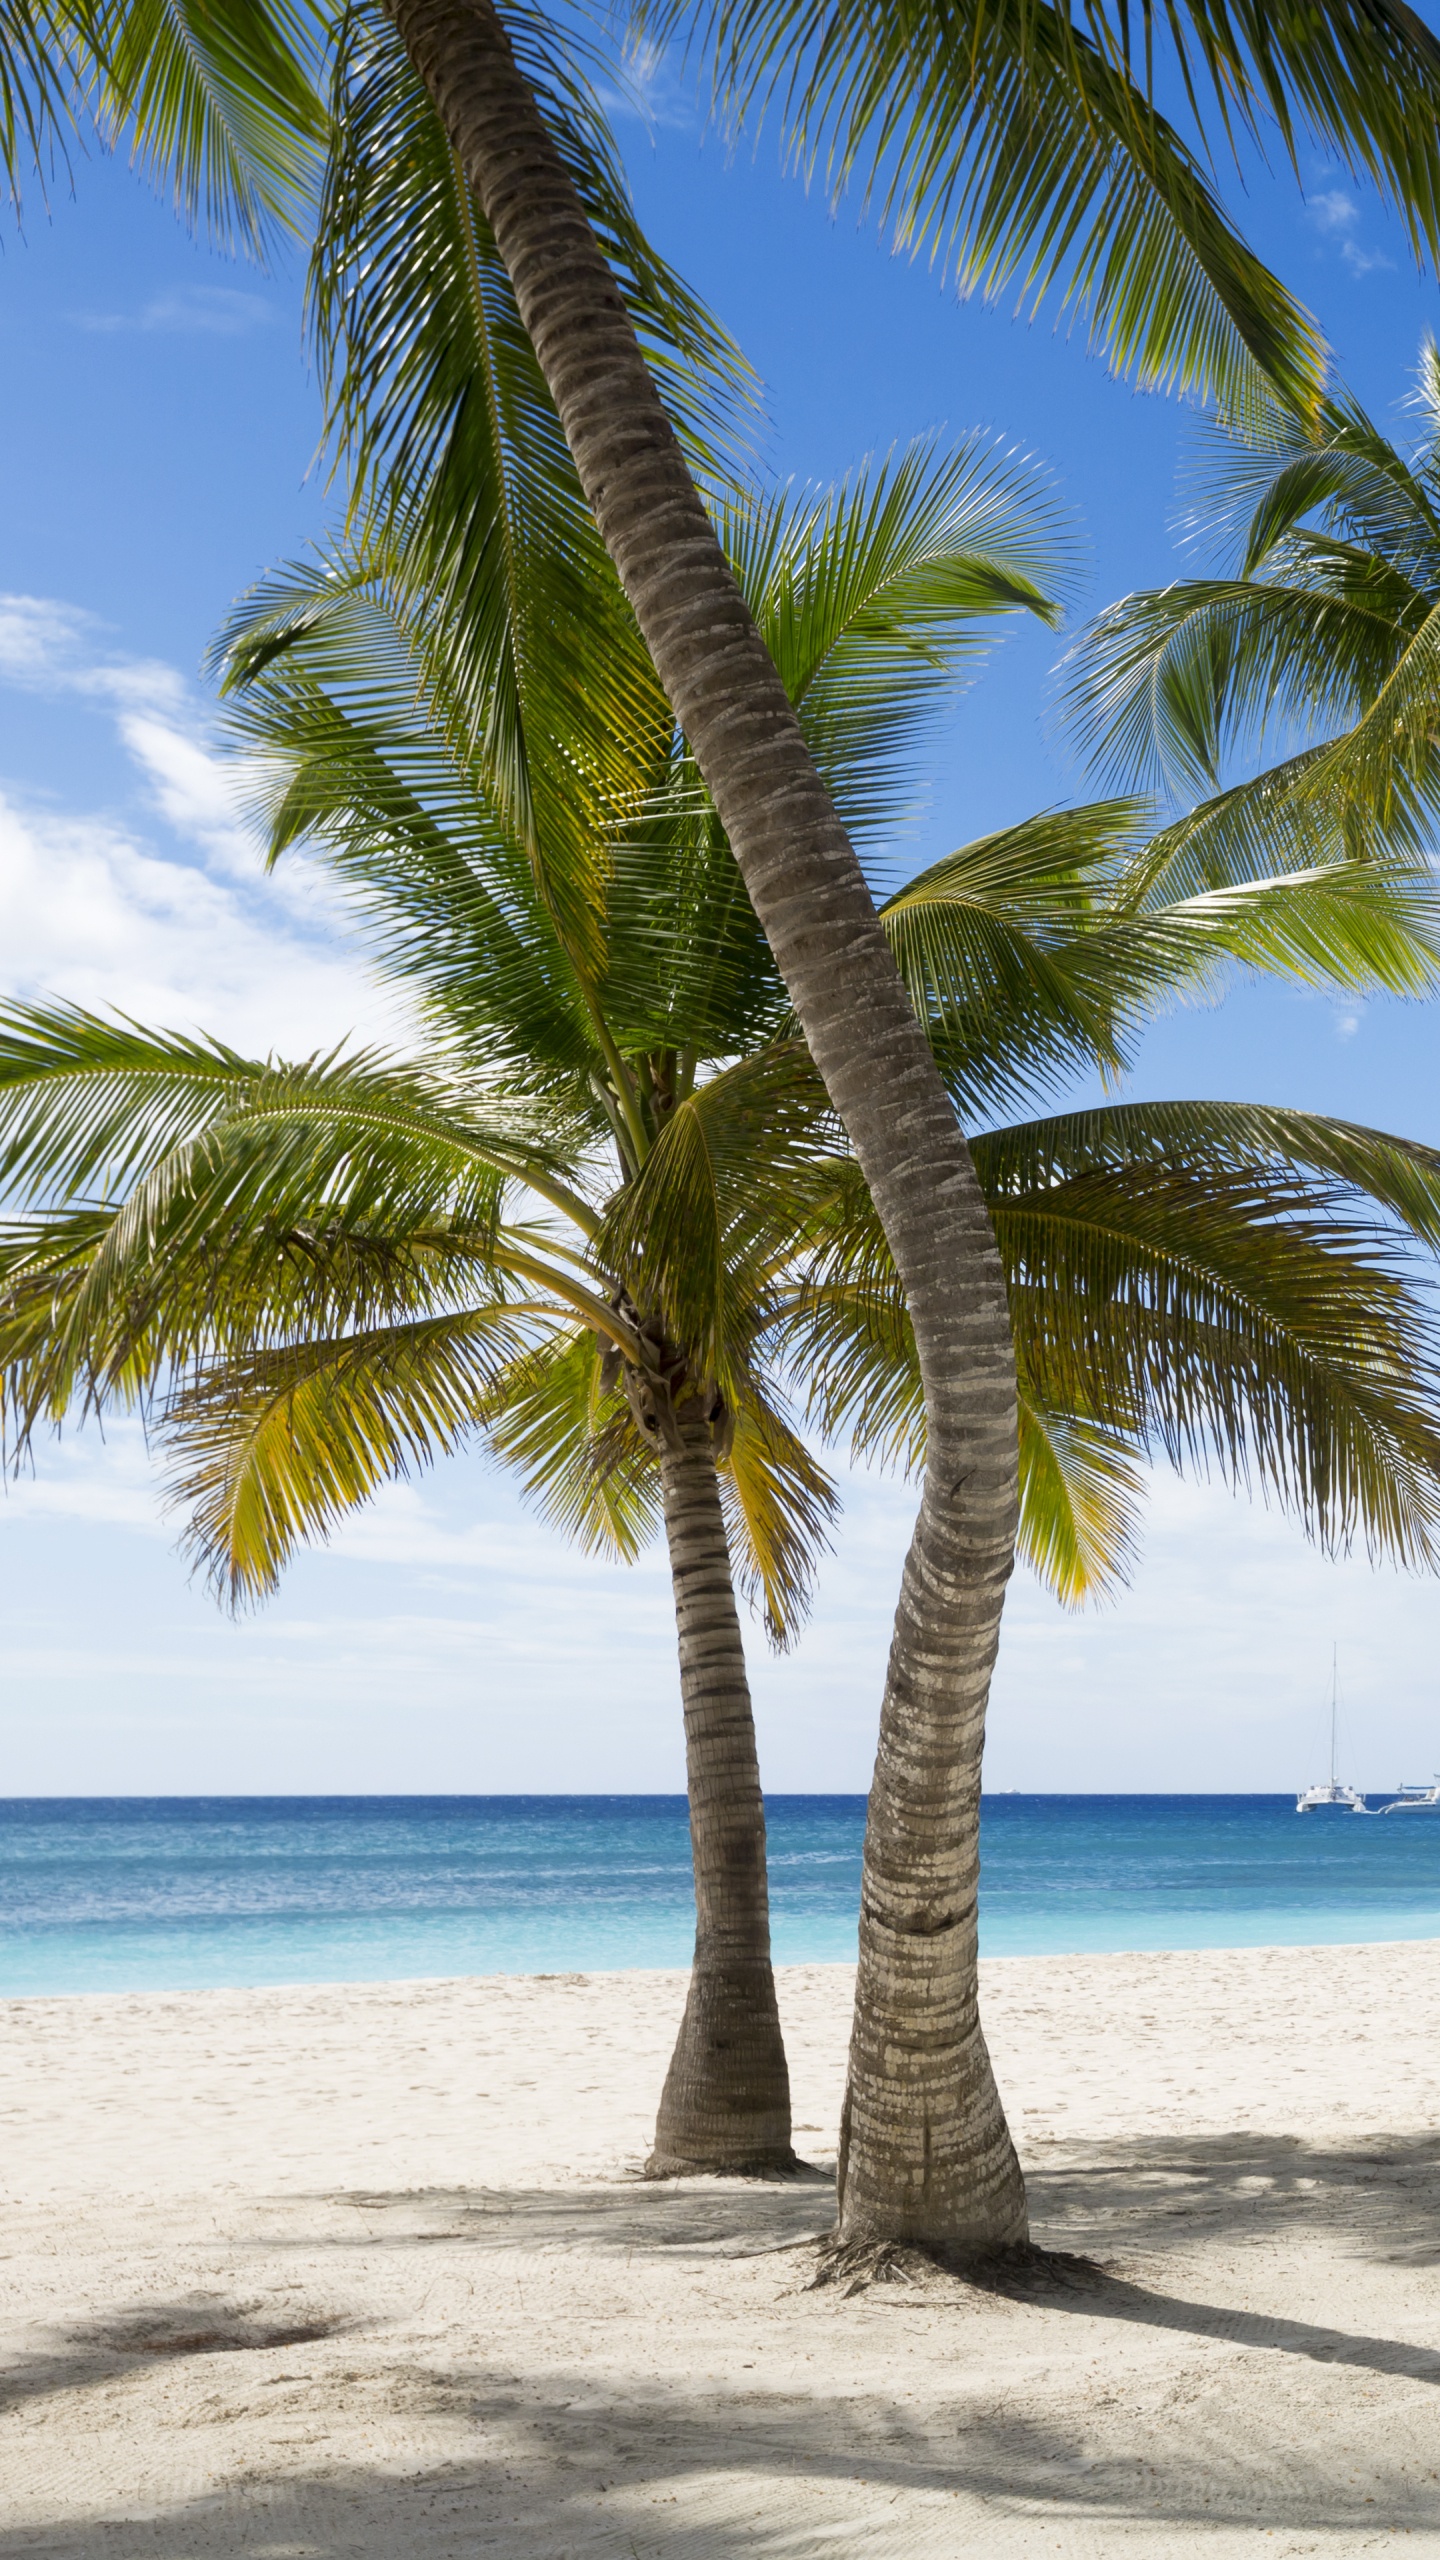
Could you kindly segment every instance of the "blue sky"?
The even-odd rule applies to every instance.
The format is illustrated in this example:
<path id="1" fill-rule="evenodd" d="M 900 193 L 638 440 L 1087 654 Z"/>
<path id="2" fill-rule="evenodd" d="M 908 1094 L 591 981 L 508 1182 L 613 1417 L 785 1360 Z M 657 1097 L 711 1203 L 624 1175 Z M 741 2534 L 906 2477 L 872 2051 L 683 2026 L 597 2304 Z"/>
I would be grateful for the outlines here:
<path id="1" fill-rule="evenodd" d="M 0 981 L 293 1050 L 400 1026 L 338 933 L 323 881 L 297 864 L 265 882 L 214 750 L 199 663 L 232 597 L 324 523 L 317 397 L 301 351 L 299 281 L 211 257 L 123 167 L 94 160 L 0 258 L 0 365 L 12 390 L 0 422 Z M 302 1560 L 271 1607 L 237 1628 L 188 1579 L 134 1427 L 39 1446 L 34 1472 L 0 1503 L 6 1713 L 0 1731 L 0 1793 L 678 1787 L 683 1776 L 666 1582 L 658 1555 L 630 1574 L 568 1556 L 477 1460 L 396 1491 L 324 1553 Z M 957 302 L 779 171 L 772 146 L 728 157 L 668 76 L 653 85 L 654 123 L 621 128 L 641 214 L 661 246 L 721 312 L 767 386 L 766 467 L 821 480 L 920 432 L 984 428 L 1044 461 L 1083 538 L 1075 615 L 1182 568 L 1173 528 L 1195 420 L 1176 403 L 1131 395 L 1064 333 Z M 1069 1619 L 1023 1580 L 1010 1602 L 992 1724 L 991 1783 L 1043 1787 L 1284 1787 L 1312 1773 L 1333 1637 L 1339 1641 L 1357 1777 L 1379 1785 L 1440 1761 L 1434 1587 L 1317 1558 L 1283 1520 L 1167 1476 L 1159 1481 L 1135 1587 L 1108 1611 Z M 1135 1092 L 1246 1095 L 1332 1110 L 1440 1141 L 1433 1010 L 1247 989 L 1157 1026 L 1136 1068 Z M 778 1787 L 864 1787 L 909 1499 L 903 1487 L 857 1481 L 807 1639 L 781 1664 L 752 1639 L 766 1778 Z M 1332 169 L 1306 164 L 1306 191 L 1253 171 L 1245 211 L 1252 237 L 1320 317 L 1353 388 L 1395 426 L 1422 330 L 1440 325 L 1440 300 L 1380 207 Z M 930 807 L 902 852 L 916 858 L 1086 788 L 1053 717 L 1054 638 L 1016 629 L 958 708 L 937 750 Z"/>

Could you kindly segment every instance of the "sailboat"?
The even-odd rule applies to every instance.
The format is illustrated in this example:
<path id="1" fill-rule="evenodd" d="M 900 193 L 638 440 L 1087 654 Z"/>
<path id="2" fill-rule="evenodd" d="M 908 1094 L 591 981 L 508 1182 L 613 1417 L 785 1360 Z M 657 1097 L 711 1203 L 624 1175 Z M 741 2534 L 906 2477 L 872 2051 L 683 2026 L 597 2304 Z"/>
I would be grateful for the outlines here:
<path id="1" fill-rule="evenodd" d="M 1296 1813 L 1324 1809 L 1344 1810 L 1362 1814 L 1370 1811 L 1363 1793 L 1352 1786 L 1337 1782 L 1338 1682 L 1338 1646 L 1332 1646 L 1332 1689 L 1330 1719 L 1330 1771 L 1328 1784 L 1309 1787 L 1297 1795 Z"/>

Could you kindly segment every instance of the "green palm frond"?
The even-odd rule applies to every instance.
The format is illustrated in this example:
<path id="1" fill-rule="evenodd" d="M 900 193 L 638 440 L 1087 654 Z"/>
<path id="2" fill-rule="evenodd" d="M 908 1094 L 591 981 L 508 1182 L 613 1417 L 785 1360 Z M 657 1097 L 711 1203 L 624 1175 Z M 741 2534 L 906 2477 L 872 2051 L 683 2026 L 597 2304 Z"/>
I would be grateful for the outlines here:
<path id="1" fill-rule="evenodd" d="M 1064 1605 L 1074 1608 L 1109 1593 L 1126 1579 L 1139 1539 L 1143 1507 L 1145 1469 L 1131 1442 L 1083 1417 L 1048 1412 L 1023 1377 L 1018 1392 L 1019 1494 L 1018 1552 L 1040 1580 Z"/>
<path id="2" fill-rule="evenodd" d="M 1418 246 L 1440 246 L 1440 150 L 1429 137 L 1440 108 L 1440 47 L 1409 11 L 1379 0 L 1280 12 L 1199 0 L 1163 11 L 1094 5 L 1079 13 L 1035 0 L 910 0 L 900 8 L 853 0 L 712 0 L 701 21 L 724 113 L 737 125 L 776 108 L 792 155 L 807 173 L 823 162 L 833 194 L 858 183 L 897 243 L 952 267 L 961 289 L 995 296 L 1011 287 L 1034 308 L 1052 290 L 1082 316 L 1119 371 L 1214 398 L 1230 415 L 1264 415 L 1275 396 L 1309 416 L 1323 393 L 1323 362 L 1315 326 L 1241 240 L 1194 152 L 1156 106 L 1151 73 L 1157 51 L 1194 112 L 1209 92 L 1220 131 L 1282 129 L 1288 149 L 1297 126 L 1373 176 L 1402 208 Z M 674 0 L 648 0 L 642 16 L 658 35 L 689 14 Z M 1132 62 L 1131 39 L 1143 27 L 1141 60 Z"/>
<path id="3" fill-rule="evenodd" d="M 569 723 L 562 696 L 583 684 L 580 664 L 558 647 L 539 695 L 528 695 L 504 666 L 477 733 L 450 688 L 458 656 L 446 648 L 447 623 L 431 620 L 428 639 L 415 629 L 422 604 L 412 591 L 392 592 L 364 554 L 339 554 L 312 573 L 294 570 L 257 591 L 230 641 L 240 689 L 233 732 L 252 760 L 250 801 L 276 857 L 307 839 L 351 890 L 382 964 L 402 977 L 468 1047 L 522 1074 L 528 1061 L 559 1070 L 583 1094 L 599 1055 L 585 976 L 606 966 L 602 920 L 611 860 L 610 840 L 642 788 L 631 757 L 646 730 L 625 690 L 611 696 L 602 674 L 585 681 L 587 712 Z M 564 824 L 546 823 L 557 796 L 565 800 Z"/>
<path id="4" fill-rule="evenodd" d="M 1120 1061 L 1119 1033 L 1134 992 L 1128 975 L 1116 971 L 1098 926 L 1115 875 L 1132 863 L 1145 840 L 1145 803 L 1111 800 L 1041 815 L 959 848 L 909 881 L 880 910 L 887 937 L 958 1108 L 968 1115 L 1039 1086 L 1077 1063 L 1112 1068 Z"/>
<path id="5" fill-rule="evenodd" d="M 783 1652 L 794 1642 L 809 1612 L 818 1561 L 829 1545 L 827 1531 L 840 1506 L 835 1485 L 789 1422 L 777 1399 L 752 1376 L 734 1415 L 733 1434 L 720 1482 L 732 1559 L 741 1591 L 761 1612 L 771 1648 Z"/>
<path id="6" fill-rule="evenodd" d="M 1242 435 L 1211 433 L 1197 453 L 1194 492 L 1196 529 L 1228 540 L 1235 548 L 1239 572 L 1247 578 L 1285 561 L 1291 542 L 1309 519 L 1320 519 L 1358 550 L 1384 560 L 1412 582 L 1433 553 L 1437 534 L 1436 485 L 1425 443 L 1409 458 L 1373 422 L 1351 393 L 1337 385 L 1313 420 L 1303 421 L 1277 412 Z M 1431 377 L 1429 338 L 1421 346 L 1416 404 L 1424 414 L 1424 386 Z"/>
<path id="7" fill-rule="evenodd" d="M 317 89 L 326 39 L 325 19 L 304 0 L 279 0 L 263 9 L 253 0 L 47 0 L 4 0 L 0 10 L 0 173 L 18 210 L 27 167 L 43 181 L 53 163 L 66 161 L 69 136 L 94 130 L 107 147 L 130 145 L 133 157 L 191 225 L 203 222 L 215 244 L 260 256 L 275 233 L 297 231 L 313 201 L 329 129 Z"/>
<path id="8" fill-rule="evenodd" d="M 194 1377 L 178 1390 L 163 1419 L 162 1439 L 174 1452 L 168 1495 L 187 1517 L 186 1545 L 218 1589 L 237 1605 L 272 1591 L 298 1543 L 329 1537 L 335 1525 L 384 1483 L 404 1477 L 475 1441 L 493 1384 L 526 1348 L 526 1321 L 508 1308 L 492 1306 L 254 1352 Z"/>
<path id="9" fill-rule="evenodd" d="M 623 1392 L 601 1381 L 602 1346 L 593 1332 L 564 1327 L 501 1375 L 490 1390 L 486 1404 L 488 1446 L 516 1477 L 540 1514 L 586 1550 L 633 1560 L 652 1536 L 660 1519 L 660 1484 L 653 1449 L 634 1420 Z"/>
<path id="10" fill-rule="evenodd" d="M 87 59 L 93 60 L 98 50 L 101 19 L 100 7 L 50 6 L 43 0 L 0 0 L 0 173 L 18 214 L 22 210 L 24 181 L 33 169 L 43 180 L 48 167 L 57 161 L 67 165 L 75 95 Z"/>
<path id="11" fill-rule="evenodd" d="M 605 972 L 598 993 L 619 1047 L 627 1055 L 671 1055 L 690 1082 L 697 1062 L 753 1051 L 781 1033 L 792 1017 L 789 1000 L 761 931 L 726 837 L 691 758 L 681 748 L 642 811 L 616 838 L 607 892 Z"/>
<path id="12" fill-rule="evenodd" d="M 1128 597 L 1100 616 L 1071 660 L 1070 712 L 1079 745 L 1096 765 L 1143 789 L 1165 786 L 1208 794 L 1220 788 L 1222 756 L 1238 726 L 1258 744 L 1277 722 L 1286 733 L 1319 722 L 1351 722 L 1393 673 L 1417 620 L 1414 590 L 1352 581 L 1348 591 L 1245 580 L 1189 580 L 1159 591 Z"/>
<path id="13" fill-rule="evenodd" d="M 595 1248 L 643 1316 L 684 1349 L 693 1374 L 713 1381 L 737 1413 L 742 1403 L 757 1303 L 776 1260 L 794 1253 L 807 1199 L 823 1195 L 834 1179 L 834 1160 L 826 1150 L 834 1128 L 827 1096 L 806 1050 L 786 1042 L 718 1072 L 672 1109 L 640 1173 L 614 1197 Z"/>
<path id="14" fill-rule="evenodd" d="M 1237 578 L 1192 580 L 1120 600 L 1071 653 L 1068 711 L 1087 751 L 1111 772 L 1210 795 L 1160 830 L 1134 877 L 1147 902 L 1328 863 L 1390 870 L 1401 906 L 1423 907 L 1440 804 L 1440 453 L 1431 434 L 1407 460 L 1349 399 L 1334 399 L 1308 437 L 1293 426 L 1222 442 L 1210 475 L 1209 521 L 1239 533 L 1243 573 Z M 1225 766 L 1281 749 L 1280 759 L 1247 780 L 1223 782 Z"/>
<path id="15" fill-rule="evenodd" d="M 1334 861 L 1276 876 L 1225 881 L 1224 872 L 1246 851 L 1262 857 L 1266 846 L 1252 848 L 1232 806 L 1211 833 L 1202 823 L 1163 831 L 1153 839 L 1130 877 L 1132 903 L 1118 898 L 1114 916 L 1098 924 L 1074 963 L 1076 975 L 1113 995 L 1117 1021 L 1131 1035 L 1171 995 L 1217 990 L 1235 966 L 1282 976 L 1301 985 L 1410 996 L 1428 995 L 1440 980 L 1440 896 L 1429 868 L 1393 869 L 1364 861 Z M 1221 884 L 1167 901 L 1163 893 L 1210 866 L 1221 873 Z"/>
<path id="16" fill-rule="evenodd" d="M 120 1017 L 96 1017 L 75 1006 L 13 1006 L 0 1016 L 0 1182 L 35 1195 L 68 1201 L 97 1190 L 136 1196 L 136 1185 L 152 1177 L 172 1181 L 194 1161 L 197 1144 L 222 1134 L 242 1146 L 250 1136 L 303 1148 L 301 1179 L 313 1201 L 344 1172 L 351 1201 L 395 1197 L 394 1185 L 416 1175 L 435 1216 L 442 1197 L 453 1215 L 499 1178 L 545 1186 L 558 1177 L 558 1164 L 533 1118 L 502 1104 L 498 1114 L 483 1085 L 468 1092 L 436 1070 L 373 1052 L 334 1052 L 296 1064 L 246 1058 L 221 1043 L 145 1029 Z M 244 1207 L 240 1196 L 206 1214 Z"/>
<path id="17" fill-rule="evenodd" d="M 1434 1232 L 1440 1157 L 1345 1125 L 1215 1104 L 1174 1104 L 1070 1115 L 986 1134 L 971 1142 L 1007 1276 L 1020 1379 L 1036 1416 L 1087 1430 L 1274 1495 L 1329 1549 L 1356 1539 L 1411 1563 L 1431 1560 L 1440 1530 L 1436 1372 L 1423 1309 L 1409 1278 L 1397 1225 L 1428 1241 Z M 777 1341 L 808 1382 L 812 1415 L 828 1436 L 847 1431 L 855 1452 L 914 1467 L 923 1460 L 923 1404 L 908 1322 L 872 1206 L 853 1172 L 833 1196 L 813 1269 L 796 1282 L 777 1324 Z M 1036 1526 L 1037 1554 L 1052 1554 L 1063 1590 L 1065 1543 Z M 1037 1442 L 1035 1502 L 1058 1499 Z M 1115 1559 L 1128 1536 L 1117 1512 Z"/>
<path id="18" fill-rule="evenodd" d="M 1411 994 L 1429 992 L 1440 976 L 1440 902 L 1431 868 L 1340 859 L 1266 876 L 1285 830 L 1254 791 L 1238 795 L 1243 806 L 1210 804 L 1170 828 L 1153 831 L 1147 804 L 1136 800 L 1103 801 L 1038 816 L 958 850 L 916 877 L 882 907 L 882 922 L 957 1107 L 970 1120 L 1084 1065 L 1110 1074 L 1128 1062 L 1137 1035 L 1156 1011 L 1177 997 L 1212 992 L 1236 966 L 1282 974 L 1301 983 Z"/>
<path id="19" fill-rule="evenodd" d="M 116 143 L 126 139 L 154 183 L 168 187 L 180 212 L 191 222 L 203 221 L 214 240 L 259 254 L 274 230 L 298 231 L 313 202 L 330 125 L 316 89 L 328 34 L 322 12 L 300 0 L 158 0 L 96 0 L 100 25 L 99 64 L 90 95 L 103 133 Z"/>
<path id="20" fill-rule="evenodd" d="M 557 514 L 581 502 L 561 433 L 488 228 L 423 85 L 383 9 L 360 5 L 348 14 L 337 51 L 333 105 L 336 129 L 311 266 L 311 311 L 329 406 L 329 433 L 362 485 L 379 475 L 420 519 L 429 567 L 464 559 L 474 491 L 485 488 L 500 424 L 515 462 L 554 479 L 550 505 Z M 729 469 L 754 395 L 749 369 L 717 322 L 650 245 L 638 225 L 596 84 L 607 73 L 576 20 L 561 32 L 539 9 L 506 8 L 506 29 L 626 302 L 656 382 L 697 467 Z"/>
<path id="21" fill-rule="evenodd" d="M 733 497 L 721 511 L 719 533 L 799 718 L 812 754 L 853 835 L 865 839 L 889 821 L 916 780 L 916 757 L 941 707 L 955 699 L 961 677 L 986 645 L 986 625 L 999 615 L 1022 610 L 1052 624 L 1059 618 L 1052 588 L 1066 576 L 1069 542 L 1060 511 L 1033 464 L 974 437 L 951 449 L 923 439 L 825 493 L 783 488 L 764 498 Z"/>
<path id="22" fill-rule="evenodd" d="M 123 1018 L 97 1018 L 77 1006 L 9 1006 L 0 1017 L 0 1180 L 12 1194 L 69 1196 L 104 1183 L 124 1183 L 149 1161 L 156 1149 L 178 1146 L 225 1111 L 251 1063 L 218 1041 L 146 1032 Z"/>
<path id="23" fill-rule="evenodd" d="M 63 1011 L 13 1015 L 0 1045 L 0 1132 L 25 1186 L 55 1204 L 11 1225 L 0 1240 L 0 1355 L 10 1435 L 22 1444 L 39 1420 L 68 1408 L 147 1403 L 170 1377 L 243 1349 L 546 1290 L 560 1309 L 588 1309 L 592 1296 L 543 1235 L 501 1220 L 506 1195 L 540 1197 L 584 1237 L 598 1218 L 527 1114 L 498 1118 L 480 1097 L 421 1069 L 365 1056 L 288 1067 Z"/>
<path id="24" fill-rule="evenodd" d="M 393 897 L 418 857 L 425 880 L 429 929 L 440 879 L 462 889 L 467 867 L 502 903 L 512 930 L 535 918 L 583 969 L 601 966 L 600 918 L 612 836 L 636 811 L 670 748 L 671 718 L 608 564 L 566 549 L 566 533 L 524 472 L 505 465 L 473 491 L 468 523 L 478 542 L 463 602 L 427 590 L 396 526 L 376 517 L 309 568 L 293 563 L 246 598 L 217 647 L 237 742 L 253 761 L 252 800 L 276 855 L 315 830 L 358 882 Z"/>
<path id="25" fill-rule="evenodd" d="M 987 1197 L 1043 1195 L 1076 1174 L 1101 1169 L 1122 1178 L 1134 1168 L 1182 1164 L 1203 1177 L 1212 1168 L 1228 1179 L 1271 1168 L 1283 1175 L 1318 1176 L 1357 1207 L 1365 1203 L 1430 1247 L 1440 1245 L 1440 1150 L 1356 1124 L 1276 1106 L 1186 1099 L 1123 1104 L 1056 1115 L 989 1132 L 974 1142 L 986 1169 Z"/>

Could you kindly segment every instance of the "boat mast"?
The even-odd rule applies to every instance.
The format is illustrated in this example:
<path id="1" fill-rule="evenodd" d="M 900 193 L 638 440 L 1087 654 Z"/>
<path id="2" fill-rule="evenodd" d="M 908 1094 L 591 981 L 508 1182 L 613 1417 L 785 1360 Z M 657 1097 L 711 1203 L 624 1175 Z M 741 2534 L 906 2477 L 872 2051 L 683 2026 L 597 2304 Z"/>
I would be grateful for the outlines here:
<path id="1" fill-rule="evenodd" d="M 1332 1643 L 1332 1700 L 1330 1766 L 1330 1788 L 1333 1795 L 1336 1785 L 1337 1747 L 1338 1663 L 1338 1644 Z"/>

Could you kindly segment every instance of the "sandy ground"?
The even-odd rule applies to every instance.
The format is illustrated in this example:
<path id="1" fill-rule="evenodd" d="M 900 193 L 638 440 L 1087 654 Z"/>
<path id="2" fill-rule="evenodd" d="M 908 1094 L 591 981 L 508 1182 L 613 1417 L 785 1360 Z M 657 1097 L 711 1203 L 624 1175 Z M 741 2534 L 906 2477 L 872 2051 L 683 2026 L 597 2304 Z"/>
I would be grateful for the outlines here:
<path id="1" fill-rule="evenodd" d="M 1090 2288 L 1003 2301 L 942 2276 L 849 2299 L 808 2289 L 804 2237 L 829 2219 L 828 2183 L 644 2187 L 635 2180 L 684 1982 L 650 1973 L 27 2001 L 0 2006 L 4 2333 L 0 2554 L 85 2560 L 712 2560 L 981 2555 L 1440 2552 L 1440 1942 L 1419 1945 L 999 1962 L 986 1968 L 989 2033 L 1029 2174 L 1038 2237 L 1100 2258 L 1108 2273 Z M 850 1985 L 839 1967 L 781 1977 L 802 2145 L 819 2165 L 832 2159 Z"/>

